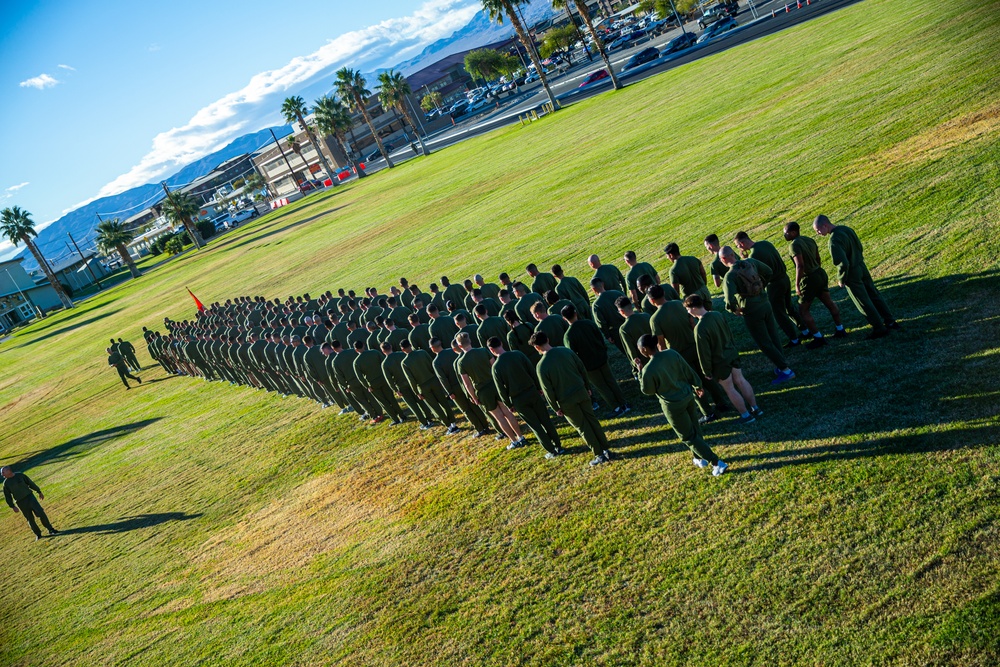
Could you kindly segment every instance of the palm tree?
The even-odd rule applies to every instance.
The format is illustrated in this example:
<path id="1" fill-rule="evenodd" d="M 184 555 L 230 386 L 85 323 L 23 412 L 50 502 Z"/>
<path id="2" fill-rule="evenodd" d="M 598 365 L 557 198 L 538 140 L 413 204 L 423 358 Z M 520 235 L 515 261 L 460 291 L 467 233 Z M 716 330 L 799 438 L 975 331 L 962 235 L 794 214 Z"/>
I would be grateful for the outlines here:
<path id="1" fill-rule="evenodd" d="M 2 209 L 0 213 L 0 231 L 15 247 L 23 242 L 29 250 L 58 296 L 64 308 L 73 308 L 73 302 L 57 279 L 48 263 L 32 239 L 38 236 L 29 213 L 17 206 Z"/>
<path id="2" fill-rule="evenodd" d="M 348 150 L 346 133 L 353 128 L 354 123 L 348 108 L 338 99 L 330 94 L 315 100 L 314 108 L 317 125 L 320 131 L 329 136 L 333 136 L 337 141 L 340 148 L 359 178 L 366 177 L 364 170 L 359 167 L 352 156 L 352 151 Z"/>
<path id="3" fill-rule="evenodd" d="M 187 231 L 197 249 L 202 248 L 204 244 L 192 219 L 200 210 L 200 205 L 192 196 L 182 193 L 170 193 L 163 202 L 162 207 L 164 214 L 173 225 L 182 224 Z"/>
<path id="4" fill-rule="evenodd" d="M 246 178 L 244 182 L 244 192 L 252 194 L 254 201 L 258 201 L 262 198 L 259 192 L 267 187 L 267 183 L 261 175 L 255 171 Z"/>
<path id="5" fill-rule="evenodd" d="M 97 233 L 96 240 L 98 248 L 106 255 L 113 251 L 117 251 L 122 260 L 128 267 L 133 279 L 141 276 L 126 246 L 135 239 L 135 235 L 117 218 L 101 221 L 96 228 Z"/>
<path id="6" fill-rule="evenodd" d="M 380 152 L 385 159 L 389 169 L 394 166 L 390 159 L 381 139 L 375 129 L 366 107 L 365 101 L 371 96 L 371 92 L 365 88 L 366 82 L 359 70 L 355 70 L 345 67 L 336 72 L 335 88 L 339 97 L 343 100 L 355 111 L 359 112 L 368 126 Z"/>
<path id="7" fill-rule="evenodd" d="M 413 130 L 422 153 L 426 156 L 429 152 L 419 135 L 417 127 L 414 122 L 406 103 L 407 97 L 412 94 L 412 90 L 406 78 L 400 73 L 391 69 L 380 74 L 378 78 L 379 84 L 379 98 L 384 108 L 394 107 L 402 113 L 406 121 Z"/>
<path id="8" fill-rule="evenodd" d="M 552 7 L 555 9 L 561 9 L 565 8 L 569 14 L 569 4 L 571 1 L 576 8 L 586 26 L 592 41 L 599 53 L 605 64 L 615 90 L 619 90 L 623 87 L 616 75 L 613 68 L 603 42 L 599 37 L 594 27 L 586 6 L 586 0 L 552 0 Z"/>
<path id="9" fill-rule="evenodd" d="M 308 109 L 303 98 L 296 96 L 285 98 L 281 110 L 286 122 L 291 123 L 295 120 L 304 129 L 310 142 L 316 149 L 319 155 L 320 160 L 326 172 L 328 178 L 333 178 L 334 173 L 327 159 L 323 153 L 321 145 L 317 140 L 311 128 L 305 121 L 305 117 L 308 113 Z"/>
<path id="10" fill-rule="evenodd" d="M 516 6 L 530 3 L 530 0 L 481 0 L 483 8 L 488 14 L 491 20 L 499 25 L 503 23 L 505 16 L 510 22 L 533 63 L 539 76 L 540 80 L 554 110 L 560 107 L 549 86 L 545 72 L 526 29 L 517 15 Z"/>

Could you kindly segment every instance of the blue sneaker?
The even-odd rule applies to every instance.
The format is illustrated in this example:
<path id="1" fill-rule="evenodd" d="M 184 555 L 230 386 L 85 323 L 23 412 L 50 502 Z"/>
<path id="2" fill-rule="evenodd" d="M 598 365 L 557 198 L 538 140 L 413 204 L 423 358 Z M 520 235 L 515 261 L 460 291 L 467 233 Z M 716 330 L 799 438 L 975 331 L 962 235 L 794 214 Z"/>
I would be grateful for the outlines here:
<path id="1" fill-rule="evenodd" d="M 790 368 L 785 371 L 778 373 L 771 383 L 773 385 L 777 385 L 795 378 L 795 374 Z"/>

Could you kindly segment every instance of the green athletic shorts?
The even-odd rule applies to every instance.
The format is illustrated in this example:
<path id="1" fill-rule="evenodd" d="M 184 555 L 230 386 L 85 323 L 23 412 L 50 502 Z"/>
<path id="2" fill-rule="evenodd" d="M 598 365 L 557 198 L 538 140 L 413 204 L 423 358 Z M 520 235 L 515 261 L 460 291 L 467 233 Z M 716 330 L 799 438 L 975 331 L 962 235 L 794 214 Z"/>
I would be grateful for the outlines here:
<path id="1" fill-rule="evenodd" d="M 827 273 L 821 268 L 815 270 L 806 276 L 802 277 L 799 287 L 801 292 L 800 302 L 807 304 L 818 298 L 824 293 L 829 292 L 829 283 Z"/>
<path id="2" fill-rule="evenodd" d="M 498 406 L 499 400 L 499 396 L 495 386 L 492 382 L 476 388 L 476 393 L 481 407 L 487 411 L 494 411 Z"/>
<path id="3" fill-rule="evenodd" d="M 723 381 L 731 376 L 733 368 L 740 368 L 739 356 L 730 362 L 723 361 L 721 364 L 714 366 L 712 370 L 712 378 L 716 381 Z"/>

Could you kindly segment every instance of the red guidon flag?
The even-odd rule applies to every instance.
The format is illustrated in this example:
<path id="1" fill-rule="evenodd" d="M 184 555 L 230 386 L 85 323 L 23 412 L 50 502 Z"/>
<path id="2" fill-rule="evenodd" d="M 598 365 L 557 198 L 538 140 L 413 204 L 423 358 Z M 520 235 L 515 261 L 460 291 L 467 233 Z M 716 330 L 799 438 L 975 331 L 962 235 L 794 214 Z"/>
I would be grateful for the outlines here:
<path id="1" fill-rule="evenodd" d="M 199 312 L 204 312 L 204 306 L 198 299 L 191 291 L 190 289 L 186 288 L 188 292 L 194 301 Z"/>

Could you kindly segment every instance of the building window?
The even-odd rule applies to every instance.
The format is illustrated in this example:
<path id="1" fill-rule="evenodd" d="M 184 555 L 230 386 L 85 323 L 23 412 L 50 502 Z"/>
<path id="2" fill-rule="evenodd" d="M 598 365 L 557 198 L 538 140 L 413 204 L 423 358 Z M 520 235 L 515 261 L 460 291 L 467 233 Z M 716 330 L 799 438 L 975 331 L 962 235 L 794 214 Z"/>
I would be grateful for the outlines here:
<path id="1" fill-rule="evenodd" d="M 26 304 L 20 304 L 18 308 L 24 318 L 29 320 L 34 317 L 34 312 L 29 304 L 25 303 Z"/>

